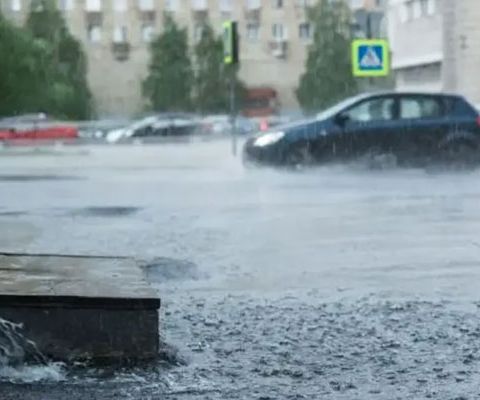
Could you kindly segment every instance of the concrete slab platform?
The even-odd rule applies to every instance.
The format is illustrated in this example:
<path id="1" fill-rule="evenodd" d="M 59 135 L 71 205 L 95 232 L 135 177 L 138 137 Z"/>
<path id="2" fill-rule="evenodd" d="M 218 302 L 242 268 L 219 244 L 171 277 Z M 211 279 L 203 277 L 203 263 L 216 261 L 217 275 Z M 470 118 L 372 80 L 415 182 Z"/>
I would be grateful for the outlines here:
<path id="1" fill-rule="evenodd" d="M 134 359 L 141 360 L 156 358 L 159 348 L 159 316 L 160 300 L 147 283 L 141 268 L 133 259 L 125 258 L 45 255 L 29 255 L 0 253 L 0 317 L 18 323 L 23 323 L 26 336 L 33 340 L 44 354 L 54 359 L 70 361 L 74 360 L 93 359 L 105 361 Z"/>

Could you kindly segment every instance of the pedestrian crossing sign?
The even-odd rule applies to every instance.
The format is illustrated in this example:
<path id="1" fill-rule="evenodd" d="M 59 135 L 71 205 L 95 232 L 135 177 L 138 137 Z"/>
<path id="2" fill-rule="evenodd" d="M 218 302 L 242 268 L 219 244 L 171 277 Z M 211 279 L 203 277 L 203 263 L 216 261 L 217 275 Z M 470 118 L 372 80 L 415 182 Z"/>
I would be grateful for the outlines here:
<path id="1" fill-rule="evenodd" d="M 389 62 L 389 48 L 387 40 L 375 39 L 360 39 L 352 41 L 352 57 L 353 75 L 357 77 L 369 77 L 388 76 L 390 67 Z"/>

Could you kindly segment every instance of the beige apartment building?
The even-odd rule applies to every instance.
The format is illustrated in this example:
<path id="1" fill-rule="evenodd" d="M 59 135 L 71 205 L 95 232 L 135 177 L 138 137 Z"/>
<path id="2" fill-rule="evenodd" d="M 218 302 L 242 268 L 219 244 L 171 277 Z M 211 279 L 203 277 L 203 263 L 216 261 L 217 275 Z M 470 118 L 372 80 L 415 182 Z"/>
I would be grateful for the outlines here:
<path id="1" fill-rule="evenodd" d="M 392 66 L 396 79 L 396 88 L 403 90 L 449 91 L 462 94 L 475 104 L 480 105 L 480 0 L 390 0 L 387 13 L 388 29 L 392 50 Z"/>
<path id="2" fill-rule="evenodd" d="M 162 31 L 163 13 L 170 13 L 180 25 L 188 29 L 191 45 L 199 38 L 201 23 L 207 18 L 220 35 L 223 20 L 237 20 L 241 39 L 241 62 L 240 77 L 248 87 L 272 87 L 278 92 L 282 112 L 298 109 L 295 92 L 300 76 L 304 69 L 308 46 L 312 38 L 312 28 L 308 21 L 306 9 L 317 0 L 58 0 L 59 7 L 63 12 L 71 32 L 83 43 L 89 61 L 88 78 L 100 116 L 141 113 L 146 105 L 141 93 L 141 84 L 147 73 L 149 58 L 149 42 Z M 4 14 L 22 24 L 32 0 L 0 0 Z M 378 7 L 381 0 L 350 0 L 354 10 Z"/>

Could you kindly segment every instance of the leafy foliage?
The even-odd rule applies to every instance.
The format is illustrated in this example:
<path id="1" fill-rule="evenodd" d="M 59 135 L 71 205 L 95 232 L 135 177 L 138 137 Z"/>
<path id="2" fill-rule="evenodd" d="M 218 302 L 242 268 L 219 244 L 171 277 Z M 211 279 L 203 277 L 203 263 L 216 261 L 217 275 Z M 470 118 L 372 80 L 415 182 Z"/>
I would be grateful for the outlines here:
<path id="1" fill-rule="evenodd" d="M 78 119 L 88 118 L 93 113 L 92 98 L 87 81 L 87 64 L 86 57 L 79 42 L 69 33 L 62 15 L 57 8 L 54 0 L 37 0 L 32 3 L 26 26 L 27 30 L 31 33 L 37 46 L 42 47 L 48 55 L 46 62 L 47 64 L 49 90 L 44 109 L 48 112 L 66 117 Z"/>
<path id="2" fill-rule="evenodd" d="M 151 44 L 151 59 L 148 76 L 143 83 L 143 94 L 150 100 L 151 106 L 154 110 L 161 111 L 185 111 L 191 109 L 192 105 L 191 90 L 194 79 L 194 75 L 188 51 L 188 39 L 186 29 L 179 28 L 171 16 L 165 13 L 164 20 L 164 32 L 155 39 Z"/>
<path id="3" fill-rule="evenodd" d="M 45 91 L 46 87 L 45 82 L 48 75 L 47 69 L 45 65 L 48 55 L 45 49 L 41 46 L 33 42 L 29 34 L 23 30 L 14 26 L 0 14 L 0 94 L 0 115 L 13 115 L 21 113 L 39 111 L 45 95 Z"/>
<path id="4" fill-rule="evenodd" d="M 237 102 L 243 97 L 244 87 L 243 83 L 238 78 L 238 65 L 234 66 L 225 66 L 223 62 L 223 43 L 221 37 L 216 36 L 210 24 L 205 23 L 202 30 L 202 34 L 194 49 L 195 61 L 194 104 L 196 111 L 203 113 L 221 113 L 229 111 L 230 105 L 229 101 L 231 81 L 233 79 Z"/>
<path id="5" fill-rule="evenodd" d="M 310 11 L 309 17 L 314 29 L 313 43 L 309 48 L 305 71 L 301 78 L 296 94 L 300 104 L 307 111 L 319 111 L 343 98 L 357 92 L 357 82 L 352 74 L 351 57 L 351 43 L 350 12 L 347 4 L 343 1 L 320 0 Z"/>
<path id="6" fill-rule="evenodd" d="M 13 115 L 32 112 L 45 112 L 59 117 L 81 119 L 89 117 L 92 113 L 91 96 L 86 80 L 86 60 L 78 41 L 71 36 L 67 29 L 61 13 L 57 9 L 53 0 L 39 0 L 33 2 L 25 29 L 20 28 L 13 25 L 0 14 L 0 91 L 2 95 L 0 99 L 0 115 Z"/>

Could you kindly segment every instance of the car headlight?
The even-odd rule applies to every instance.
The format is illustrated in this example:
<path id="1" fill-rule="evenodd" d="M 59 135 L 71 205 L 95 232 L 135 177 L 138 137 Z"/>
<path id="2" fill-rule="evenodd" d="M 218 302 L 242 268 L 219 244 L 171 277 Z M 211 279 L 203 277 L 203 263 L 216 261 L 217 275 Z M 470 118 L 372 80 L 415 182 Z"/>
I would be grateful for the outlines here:
<path id="1" fill-rule="evenodd" d="M 280 140 L 285 136 L 285 132 L 273 132 L 269 133 L 266 133 L 259 137 L 254 141 L 254 146 L 261 147 L 263 147 L 274 143 L 279 141 Z"/>

